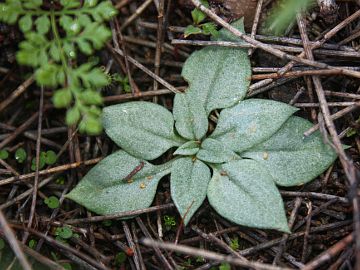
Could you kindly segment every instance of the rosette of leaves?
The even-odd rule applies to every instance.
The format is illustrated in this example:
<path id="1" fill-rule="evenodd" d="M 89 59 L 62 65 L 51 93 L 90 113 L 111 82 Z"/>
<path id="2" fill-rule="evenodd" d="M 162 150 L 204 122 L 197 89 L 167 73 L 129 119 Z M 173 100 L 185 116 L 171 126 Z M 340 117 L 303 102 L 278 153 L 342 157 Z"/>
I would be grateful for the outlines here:
<path id="1" fill-rule="evenodd" d="M 16 55 L 17 61 L 21 64 L 30 66 L 35 69 L 35 77 L 38 84 L 55 89 L 53 101 L 56 108 L 67 108 L 66 121 L 68 125 L 79 123 L 80 131 L 90 134 L 99 134 L 102 130 L 100 115 L 101 115 L 102 96 L 98 89 L 110 83 L 107 76 L 100 68 L 96 67 L 97 61 L 93 59 L 80 63 L 76 60 L 80 53 L 86 56 L 92 55 L 94 51 L 100 49 L 111 36 L 111 32 L 104 23 L 110 19 L 116 14 L 116 10 L 110 1 L 86 0 L 82 1 L 74 0 L 46 1 L 40 0 L 6 0 L 5 3 L 0 3 L 0 20 L 9 24 L 18 23 L 20 29 L 24 34 L 25 40 L 19 44 L 19 50 Z"/>
<path id="2" fill-rule="evenodd" d="M 289 232 L 282 199 L 276 186 L 298 186 L 310 181 L 327 169 L 335 159 L 336 155 L 329 146 L 323 143 L 320 133 L 315 133 L 307 138 L 303 138 L 303 134 L 312 124 L 306 120 L 292 115 L 298 110 L 287 104 L 269 100 L 257 99 L 243 100 L 249 85 L 251 69 L 246 50 L 236 48 L 208 47 L 193 53 L 185 63 L 182 74 L 189 83 L 189 87 L 185 93 L 175 94 L 173 113 L 161 106 L 148 102 L 131 102 L 104 108 L 104 122 L 105 132 L 122 150 L 111 154 L 94 167 L 66 197 L 99 214 L 111 214 L 117 212 L 141 209 L 151 205 L 160 179 L 166 174 L 170 174 L 171 196 L 186 225 L 207 196 L 212 207 L 222 216 L 238 224 L 253 227 L 274 229 Z M 170 149 L 176 147 L 173 159 L 161 165 L 153 165 L 147 160 L 154 160 Z M 217 109 L 221 109 L 216 128 L 212 131 L 208 131 L 210 113 Z M 224 40 L 239 41 L 226 31 L 221 30 L 218 37 Z M 233 25 L 243 31 L 243 21 L 238 21 Z"/>

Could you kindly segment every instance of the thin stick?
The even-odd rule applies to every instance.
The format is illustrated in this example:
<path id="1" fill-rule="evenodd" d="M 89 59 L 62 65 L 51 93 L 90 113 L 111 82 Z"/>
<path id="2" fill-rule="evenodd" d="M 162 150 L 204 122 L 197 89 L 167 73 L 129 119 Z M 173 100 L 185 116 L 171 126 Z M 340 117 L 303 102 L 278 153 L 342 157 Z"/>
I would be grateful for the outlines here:
<path id="1" fill-rule="evenodd" d="M 357 192 L 357 186 L 358 182 L 356 174 L 357 174 L 353 161 L 345 152 L 339 137 L 338 136 L 333 120 L 331 119 L 330 112 L 326 99 L 323 87 L 322 86 L 321 81 L 318 76 L 313 76 L 313 82 L 315 86 L 315 90 L 320 104 L 321 111 L 325 120 L 325 124 L 330 134 L 334 148 L 339 157 L 340 161 L 350 185 L 350 196 L 353 208 L 353 212 L 354 228 L 356 235 L 356 247 L 355 251 L 356 255 L 356 267 L 360 270 L 360 213 L 358 197 Z M 304 45 L 304 49 L 307 59 L 314 59 L 312 52 L 310 48 L 307 43 L 308 37 L 306 32 L 306 28 L 304 20 L 300 14 L 297 15 L 297 20 L 300 32 Z M 357 11 L 360 17 L 360 10 Z"/>
<path id="2" fill-rule="evenodd" d="M 119 37 L 119 41 L 121 42 L 121 46 L 124 53 L 125 66 L 127 77 L 128 77 L 131 89 L 132 95 L 137 95 L 141 92 L 140 91 L 138 87 L 135 83 L 132 76 L 128 59 L 126 47 L 126 43 L 121 32 L 118 20 L 115 18 L 114 20 L 115 24 L 115 28 L 113 32 L 115 32 L 114 35 L 113 39 L 115 47 L 115 48 L 120 49 L 118 39 Z M 118 36 L 118 38 L 117 39 L 117 34 Z"/>
<path id="3" fill-rule="evenodd" d="M 303 59 L 297 56 L 293 56 L 285 53 L 281 50 L 275 49 L 271 46 L 263 43 L 252 38 L 246 35 L 232 26 L 226 22 L 213 12 L 207 8 L 198 0 L 190 0 L 194 5 L 203 12 L 216 22 L 235 35 L 239 37 L 250 44 L 267 52 L 282 59 L 290 60 L 311 66 L 328 69 L 335 69 L 340 70 L 345 75 L 351 76 L 353 77 L 360 78 L 360 72 L 350 70 L 346 70 L 336 67 L 332 66 L 312 60 Z M 360 16 L 360 9 L 359 14 Z"/>
<path id="4" fill-rule="evenodd" d="M 38 125 L 37 131 L 36 152 L 36 168 L 33 187 L 32 201 L 30 211 L 28 225 L 27 223 L 28 228 L 32 228 L 33 221 L 35 214 L 37 196 L 39 183 L 39 166 L 40 162 L 41 138 L 42 132 L 41 134 L 42 128 L 43 115 L 44 93 L 44 87 L 41 87 L 40 102 L 39 108 Z M 28 235 L 26 232 L 23 240 L 25 243 L 28 236 Z"/>
<path id="5" fill-rule="evenodd" d="M 255 48 L 254 46 L 248 43 L 241 42 L 219 41 L 211 41 L 193 40 L 189 40 L 173 39 L 172 42 L 173 45 L 181 45 L 204 46 L 217 46 L 235 48 Z M 314 54 L 321 55 L 340 57 L 345 57 L 360 58 L 360 53 L 351 51 L 326 50 L 322 49 L 314 50 Z M 287 52 L 299 53 L 303 51 L 303 49 L 299 47 L 285 46 L 283 45 L 271 44 L 272 48 L 280 50 Z M 281 75 L 283 74 L 278 74 Z"/>
<path id="6" fill-rule="evenodd" d="M 314 75 L 328 76 L 337 75 L 342 75 L 339 70 L 329 69 L 315 69 L 313 70 L 307 70 L 291 71 L 280 75 L 277 73 L 258 74 L 254 75 L 251 76 L 251 80 L 276 79 L 282 77 L 286 78 L 293 77 L 298 77 Z"/>
<path id="7" fill-rule="evenodd" d="M 255 14 L 254 19 L 252 26 L 251 34 L 251 38 L 255 38 L 259 21 L 262 8 L 263 2 L 265 1 L 261 0 L 258 0 Z M 254 51 L 254 49 L 249 49 L 248 54 L 250 57 Z"/>
<path id="8" fill-rule="evenodd" d="M 6 202 L 0 205 L 0 210 L 3 210 L 12 205 L 18 202 L 27 197 L 32 193 L 33 189 L 33 187 L 30 188 L 21 194 L 16 197 L 6 201 Z M 40 188 L 42 187 L 54 179 L 54 176 L 57 176 L 55 175 L 50 177 L 49 177 L 40 182 L 39 187 Z"/>
<path id="9" fill-rule="evenodd" d="M 18 242 L 6 219 L 1 210 L 0 211 L 0 225 L 5 236 L 15 254 L 24 270 L 32 270 L 32 268 L 29 263 L 20 247 Z"/>
<path id="10" fill-rule="evenodd" d="M 156 80 L 165 87 L 175 93 L 179 93 L 181 91 L 179 91 L 173 86 L 160 77 L 155 74 L 148 69 L 132 57 L 128 56 L 128 58 L 129 62 L 130 62 L 143 71 L 154 79 Z M 115 49 L 110 46 L 109 46 L 111 50 L 124 57 L 124 53 L 123 51 L 119 49 Z"/>
<path id="11" fill-rule="evenodd" d="M 162 50 L 161 52 L 162 47 L 163 37 L 164 27 L 163 29 L 164 23 L 164 0 L 160 0 L 159 2 L 158 11 L 158 20 L 157 37 L 154 66 L 155 70 L 154 73 L 159 76 L 160 74 L 160 66 L 161 56 Z M 154 81 L 153 88 L 154 91 L 158 90 L 158 83 L 155 79 Z"/>
<path id="12" fill-rule="evenodd" d="M 354 234 L 350 234 L 344 238 L 340 241 L 338 242 L 327 250 L 322 253 L 309 263 L 304 266 L 303 270 L 308 270 L 319 269 L 320 266 L 327 261 L 328 261 L 332 259 L 340 252 L 345 248 L 349 246 L 354 240 Z"/>
<path id="13" fill-rule="evenodd" d="M 14 140 L 26 129 L 35 121 L 38 117 L 39 112 L 37 112 L 34 114 L 27 120 L 21 125 L 11 134 L 0 143 L 0 149 L 4 148 L 5 146 Z"/>
<path id="14" fill-rule="evenodd" d="M 30 228 L 26 228 L 22 226 L 13 224 L 12 227 L 22 230 L 27 231 L 31 234 L 43 239 L 49 244 L 62 250 L 66 256 L 71 255 L 76 257 L 69 257 L 72 259 L 76 259 L 77 258 L 84 262 L 90 266 L 95 267 L 90 269 L 109 270 L 111 270 L 109 268 L 105 266 L 74 248 L 68 245 L 56 240 L 55 239 L 35 230 Z"/>
<path id="15" fill-rule="evenodd" d="M 102 160 L 102 157 L 98 158 L 97 158 L 85 161 L 72 163 L 59 166 L 39 171 L 39 176 L 61 172 L 68 170 L 77 168 L 81 166 L 93 165 L 97 163 L 101 160 Z M 0 180 L 0 186 L 12 183 L 16 181 L 22 181 L 26 180 L 35 176 L 35 172 L 13 177 L 12 177 L 2 180 Z"/>
<path id="16" fill-rule="evenodd" d="M 21 247 L 26 254 L 30 257 L 33 258 L 45 266 L 48 267 L 49 270 L 65 270 L 65 268 L 60 265 L 32 249 L 33 248 L 29 248 L 27 245 L 20 243 L 22 242 L 18 242 Z"/>
<path id="17" fill-rule="evenodd" d="M 0 104 L 0 112 L 3 110 L 10 104 L 18 97 L 25 92 L 28 88 L 34 81 L 34 75 L 32 75 L 25 81 L 15 90 L 12 93 L 12 94 L 3 101 Z"/>
<path id="18" fill-rule="evenodd" d="M 120 29 L 121 31 L 123 30 L 130 24 L 138 17 L 139 17 L 146 8 L 151 4 L 153 0 L 146 0 L 140 7 L 136 9 L 136 10 L 123 24 Z"/>
<path id="19" fill-rule="evenodd" d="M 176 245 L 172 243 L 168 243 L 152 240 L 148 238 L 143 238 L 145 239 L 140 240 L 140 243 L 146 246 L 155 248 L 155 247 L 173 251 L 189 255 L 194 257 L 199 256 L 211 260 L 222 262 L 227 262 L 231 264 L 243 267 L 250 268 L 268 270 L 285 270 L 290 268 L 282 268 L 264 264 L 256 262 L 247 262 L 242 259 L 205 250 L 186 246 L 178 244 Z"/>
<path id="20" fill-rule="evenodd" d="M 273 261 L 273 265 L 279 264 L 278 263 L 279 261 L 282 256 L 284 251 L 286 247 L 286 244 L 289 238 L 289 234 L 287 233 L 286 232 L 283 236 L 281 241 L 277 252 L 275 257 Z M 303 200 L 299 197 L 298 196 L 295 200 L 294 207 L 291 213 L 288 224 L 289 229 L 292 230 L 297 214 L 298 211 L 302 201 Z"/>
<path id="21" fill-rule="evenodd" d="M 107 220 L 117 219 L 120 218 L 129 217 L 142 214 L 145 213 L 156 212 L 154 211 L 160 210 L 169 209 L 174 207 L 174 204 L 170 203 L 168 204 L 150 207 L 145 209 L 136 210 L 121 212 L 109 215 L 99 216 L 95 216 L 87 218 L 83 218 L 70 220 L 66 220 L 65 223 L 68 224 L 76 224 L 93 222 L 97 222 Z"/>
<path id="22" fill-rule="evenodd" d="M 356 102 L 356 103 L 339 111 L 335 113 L 330 116 L 331 119 L 334 120 L 338 119 L 351 112 L 359 108 L 360 106 L 360 102 Z M 304 136 L 307 137 L 311 135 L 313 133 L 319 129 L 319 124 L 317 124 L 308 130 L 304 132 Z"/>
<path id="23" fill-rule="evenodd" d="M 306 226 L 304 236 L 304 241 L 302 253 L 301 260 L 301 262 L 305 263 L 306 261 L 306 259 L 309 253 L 308 250 L 308 242 L 310 233 L 312 214 L 312 202 L 310 201 L 307 203 L 306 204 L 308 209 L 306 221 Z"/>
<path id="24" fill-rule="evenodd" d="M 334 195 L 321 193 L 311 192 L 302 192 L 284 191 L 280 191 L 281 195 L 286 197 L 305 197 L 323 200 L 329 200 L 338 199 L 338 201 L 342 203 L 347 204 L 349 203 L 349 200 L 347 198 Z"/>
<path id="25" fill-rule="evenodd" d="M 236 257 L 245 261 L 249 261 L 248 260 L 237 252 L 232 249 L 232 248 L 223 241 L 215 236 L 215 235 L 211 233 L 207 234 L 202 231 L 196 226 L 192 226 L 192 229 L 197 233 L 204 239 L 215 243 L 220 247 L 224 249 L 224 250 L 228 252 L 232 255 Z"/>
<path id="26" fill-rule="evenodd" d="M 153 247 L 154 249 L 156 254 L 159 259 L 163 264 L 165 267 L 165 268 L 170 270 L 174 269 L 170 264 L 164 255 L 159 248 L 160 247 L 155 246 Z M 154 241 L 155 242 L 152 238 L 149 232 L 142 221 L 141 218 L 137 217 L 136 220 L 140 228 L 144 234 L 150 241 Z"/>
<path id="27" fill-rule="evenodd" d="M 124 177 L 122 181 L 125 182 L 129 182 L 133 176 L 137 173 L 144 167 L 145 163 L 141 161 L 139 165 L 137 165 L 125 178 Z"/>

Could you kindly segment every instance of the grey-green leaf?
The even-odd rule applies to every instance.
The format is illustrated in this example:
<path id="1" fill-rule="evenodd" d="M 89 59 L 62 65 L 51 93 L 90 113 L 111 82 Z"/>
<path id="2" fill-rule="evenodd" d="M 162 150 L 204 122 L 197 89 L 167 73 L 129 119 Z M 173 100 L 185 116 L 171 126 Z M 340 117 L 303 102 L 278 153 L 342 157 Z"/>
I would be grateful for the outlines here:
<path id="1" fill-rule="evenodd" d="M 136 157 L 151 160 L 156 158 L 172 147 L 181 145 L 182 141 L 174 132 L 174 120 L 172 114 L 162 106 L 148 102 L 129 102 L 123 104 L 115 105 L 104 108 L 103 113 L 103 124 L 106 132 L 111 139 L 130 154 Z"/>
<path id="2" fill-rule="evenodd" d="M 199 105 L 204 107 L 208 115 L 214 109 L 230 107 L 240 100 L 244 98 L 250 82 L 251 71 L 251 67 L 246 49 L 219 47 L 207 47 L 191 54 L 185 63 L 182 71 L 182 75 L 188 82 L 191 88 L 186 91 L 193 91 L 193 96 L 197 101 Z M 242 21 L 238 21 L 235 25 L 239 30 L 243 31 L 243 25 Z M 226 38 L 225 33 L 229 31 L 223 29 L 220 31 L 220 37 Z"/>
<path id="3" fill-rule="evenodd" d="M 199 146 L 200 146 L 199 142 L 193 141 L 188 141 L 179 147 L 174 153 L 174 155 L 178 155 L 189 156 L 196 155 L 196 154 L 199 150 Z"/>
<path id="4" fill-rule="evenodd" d="M 255 161 L 244 159 L 223 164 L 219 169 L 214 169 L 213 176 L 209 184 L 207 194 L 210 203 L 217 212 L 224 217 L 238 224 L 251 227 L 281 230 L 279 231 L 289 232 L 282 199 L 278 190 L 275 185 L 271 176 Z"/>
<path id="5" fill-rule="evenodd" d="M 229 161 L 241 159 L 236 153 L 229 149 L 225 147 L 225 145 L 221 142 L 217 140 L 209 138 L 207 138 L 202 142 L 201 147 L 197 154 L 197 158 L 205 162 L 214 163 L 224 163 Z"/>
<path id="6" fill-rule="evenodd" d="M 118 212 L 142 209 L 150 206 L 154 198 L 159 180 L 165 175 L 170 172 L 170 163 L 162 165 L 155 166 L 145 161 L 136 158 L 123 151 L 119 151 L 110 155 L 103 160 L 89 171 L 81 181 L 66 197 L 77 202 L 92 211 L 100 215 L 111 214 Z M 135 168 L 139 169 L 137 173 L 129 179 L 126 178 Z"/>
<path id="7" fill-rule="evenodd" d="M 180 214 L 184 220 L 184 224 L 187 225 L 193 215 L 203 202 L 206 197 L 207 189 L 211 176 L 210 169 L 204 163 L 199 160 L 193 161 L 191 157 L 183 157 L 174 161 L 171 171 L 171 177 L 170 181 L 171 185 L 171 196 Z"/>
<path id="8" fill-rule="evenodd" d="M 284 103 L 270 100 L 254 99 L 249 99 L 241 102 L 235 106 L 221 111 L 217 126 L 213 133 L 211 134 L 211 138 L 221 141 L 226 146 L 235 152 L 240 153 L 258 144 L 271 137 L 286 121 L 297 109 Z"/>
<path id="9" fill-rule="evenodd" d="M 321 133 L 317 132 L 306 138 L 303 137 L 303 133 L 313 126 L 309 121 L 298 117 L 292 116 L 283 126 L 278 132 L 274 134 L 271 138 L 242 154 L 243 157 L 250 158 L 256 161 L 269 171 L 278 185 L 287 186 L 300 185 L 310 181 L 326 170 L 334 161 L 337 156 L 330 146 L 323 143 Z"/>
<path id="10" fill-rule="evenodd" d="M 182 137 L 191 140 L 200 140 L 206 133 L 208 129 L 208 122 L 206 113 L 204 107 L 200 106 L 196 100 L 190 94 L 190 92 L 186 93 L 179 93 L 175 95 L 173 112 L 176 123 L 176 129 Z"/>

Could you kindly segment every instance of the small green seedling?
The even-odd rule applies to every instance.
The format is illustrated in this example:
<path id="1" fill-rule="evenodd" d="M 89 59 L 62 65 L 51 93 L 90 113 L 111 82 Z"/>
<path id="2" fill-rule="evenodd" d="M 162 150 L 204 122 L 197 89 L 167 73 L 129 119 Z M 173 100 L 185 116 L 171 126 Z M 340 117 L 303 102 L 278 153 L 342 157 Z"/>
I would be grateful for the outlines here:
<path id="1" fill-rule="evenodd" d="M 102 225 L 106 227 L 111 227 L 112 225 L 112 221 L 110 220 L 104 220 L 103 222 L 102 220 Z"/>
<path id="2" fill-rule="evenodd" d="M 203 12 L 196 8 L 191 12 L 191 13 L 194 25 L 190 25 L 186 27 L 184 33 L 184 37 L 187 38 L 188 36 L 197 34 L 210 35 L 215 38 L 218 37 L 218 32 L 215 24 L 211 22 L 203 23 L 202 23 L 206 18 L 207 16 Z M 205 7 L 209 7 L 209 4 L 207 0 L 201 0 L 202 3 Z"/>
<path id="3" fill-rule="evenodd" d="M 165 215 L 163 218 L 164 220 L 165 229 L 168 231 L 175 228 L 176 226 L 176 221 L 174 216 Z"/>
<path id="4" fill-rule="evenodd" d="M 57 160 L 57 156 L 55 152 L 51 150 L 48 151 L 40 153 L 39 162 L 39 169 L 45 168 L 43 167 L 46 165 L 53 165 Z M 36 170 L 36 158 L 33 158 L 32 161 L 31 169 L 34 171 Z"/>
<path id="5" fill-rule="evenodd" d="M 65 183 L 65 177 L 63 176 L 61 176 L 55 180 L 55 183 L 59 185 L 64 185 Z"/>
<path id="6" fill-rule="evenodd" d="M 231 270 L 231 265 L 228 263 L 223 263 L 219 266 L 219 270 Z"/>
<path id="7" fill-rule="evenodd" d="M 128 76 L 122 76 L 119 74 L 114 74 L 112 77 L 114 81 L 115 81 L 120 84 L 121 87 L 124 92 L 129 93 L 131 92 L 131 88 L 129 82 L 129 80 Z"/>
<path id="8" fill-rule="evenodd" d="M 9 154 L 7 150 L 0 150 L 0 159 L 4 160 L 8 158 L 9 156 Z"/>
<path id="9" fill-rule="evenodd" d="M 229 239 L 231 240 L 230 245 L 231 249 L 236 250 L 240 249 L 239 248 L 239 241 L 238 237 L 233 237 L 235 238 Z"/>
<path id="10" fill-rule="evenodd" d="M 25 150 L 23 149 L 25 148 L 18 148 L 15 153 L 15 158 L 18 163 L 24 163 L 25 159 L 26 161 L 27 154 Z"/>
<path id="11" fill-rule="evenodd" d="M 205 258 L 201 256 L 197 256 L 196 259 L 196 263 L 204 263 L 205 262 Z"/>
<path id="12" fill-rule="evenodd" d="M 72 267 L 70 263 L 63 263 L 61 264 L 64 269 L 68 270 L 72 270 Z"/>
<path id="13" fill-rule="evenodd" d="M 69 239 L 73 236 L 73 232 L 70 227 L 65 226 L 63 227 L 56 228 L 55 233 L 55 235 L 57 236 L 57 240 L 58 239 L 66 240 Z"/>
<path id="14" fill-rule="evenodd" d="M 97 164 L 67 196 L 95 213 L 105 215 L 125 211 L 142 209 L 150 206 L 155 196 L 158 183 L 163 176 L 170 174 L 170 187 L 172 199 L 186 226 L 207 196 L 210 204 L 218 213 L 229 220 L 241 225 L 289 232 L 283 201 L 277 186 L 297 186 L 309 182 L 327 169 L 337 157 L 331 147 L 323 142 L 321 134 L 317 132 L 306 138 L 302 134 L 313 126 L 309 121 L 292 115 L 299 110 L 285 103 L 262 99 L 244 99 L 249 88 L 251 68 L 246 49 L 222 47 L 208 47 L 193 53 L 184 64 L 182 74 L 189 86 L 185 93 L 179 93 L 175 95 L 172 113 L 160 105 L 148 102 L 129 102 L 104 108 L 103 121 L 106 133 L 122 149 L 110 155 Z M 160 165 L 154 165 L 147 161 L 156 159 L 172 148 L 176 148 L 172 160 Z M 221 110 L 215 128 L 209 129 L 209 117 L 214 110 Z M 219 34 L 220 40 L 242 42 L 228 32 L 222 29 Z M 239 20 L 232 25 L 243 32 L 243 21 Z"/>
<path id="15" fill-rule="evenodd" d="M 28 243 L 29 248 L 34 249 L 35 249 L 37 245 L 37 241 L 35 239 L 31 239 Z"/>
<path id="16" fill-rule="evenodd" d="M 4 239 L 0 238 L 0 250 L 4 249 L 5 247 L 5 243 Z"/>
<path id="17" fill-rule="evenodd" d="M 115 266 L 119 267 L 126 261 L 127 257 L 125 253 L 126 252 L 120 252 L 116 254 L 115 259 L 115 263 L 114 261 Z"/>
<path id="18" fill-rule="evenodd" d="M 54 196 L 51 196 L 49 197 L 45 199 L 44 198 L 44 203 L 51 209 L 55 209 L 59 207 L 60 205 L 59 199 L 58 198 Z"/>
<path id="19" fill-rule="evenodd" d="M 90 135 L 100 134 L 102 130 L 101 119 L 101 113 L 102 97 L 99 89 L 109 84 L 106 74 L 96 65 L 98 61 L 92 57 L 95 51 L 101 49 L 111 36 L 111 32 L 105 23 L 118 13 L 110 1 L 84 0 L 85 1 L 71 0 L 48 1 L 38 0 L 7 0 L 0 3 L 0 21 L 10 24 L 17 23 L 25 38 L 19 45 L 19 50 L 15 56 L 19 64 L 30 66 L 34 69 L 35 78 L 38 85 L 54 88 L 53 102 L 56 108 L 67 108 L 66 123 L 70 125 L 79 124 L 79 130 Z"/>

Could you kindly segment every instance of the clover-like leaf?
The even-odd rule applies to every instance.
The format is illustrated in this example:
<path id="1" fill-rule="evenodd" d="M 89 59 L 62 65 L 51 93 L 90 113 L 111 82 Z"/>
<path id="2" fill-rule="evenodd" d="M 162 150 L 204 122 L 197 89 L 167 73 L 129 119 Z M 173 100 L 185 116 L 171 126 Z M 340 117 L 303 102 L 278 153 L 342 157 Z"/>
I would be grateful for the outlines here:
<path id="1" fill-rule="evenodd" d="M 47 34 L 50 28 L 50 20 L 47 15 L 43 15 L 35 20 L 35 23 L 37 31 L 38 32 L 41 34 Z"/>
<path id="2" fill-rule="evenodd" d="M 31 30 L 32 26 L 32 21 L 31 14 L 27 14 L 27 15 L 21 17 L 21 18 L 18 23 L 19 25 L 19 29 L 20 27 L 21 31 L 25 33 Z"/>
<path id="3" fill-rule="evenodd" d="M 289 186 L 300 185 L 310 181 L 326 170 L 334 161 L 337 156 L 330 146 L 323 143 L 320 132 L 316 132 L 309 137 L 304 138 L 303 133 L 313 125 L 308 121 L 298 117 L 292 116 L 283 126 L 279 131 L 266 141 L 243 153 L 241 156 L 255 160 L 271 174 L 277 184 L 283 186 Z"/>
<path id="4" fill-rule="evenodd" d="M 71 71 L 72 78 L 75 85 L 79 86 L 81 85 L 86 88 L 97 87 L 103 87 L 109 84 L 109 81 L 107 76 L 106 75 L 100 68 L 94 67 L 94 63 L 87 63 L 83 64 L 79 67 Z"/>
<path id="5" fill-rule="evenodd" d="M 203 202 L 206 197 L 207 189 L 211 176 L 209 167 L 200 160 L 194 160 L 190 157 L 184 157 L 178 159 L 173 163 L 171 171 L 171 180 L 170 178 L 171 194 L 172 198 L 180 214 L 184 220 L 184 224 L 187 225 L 193 215 Z"/>
<path id="6" fill-rule="evenodd" d="M 228 148 L 221 142 L 217 140 L 209 138 L 207 138 L 202 142 L 201 147 L 196 156 L 198 158 L 203 161 L 211 163 L 223 163 L 234 160 L 241 159 L 237 154 Z"/>
<path id="7" fill-rule="evenodd" d="M 57 86 L 59 82 L 58 77 L 59 72 L 61 72 L 62 68 L 63 67 L 55 64 L 46 64 L 37 69 L 37 70 L 35 74 L 36 80 L 40 85 L 56 87 Z"/>
<path id="8" fill-rule="evenodd" d="M 171 163 L 167 163 L 163 165 L 155 166 L 145 161 L 136 158 L 123 151 L 118 151 L 108 156 L 88 172 L 81 181 L 66 197 L 84 206 L 88 209 L 98 214 L 102 215 L 125 211 L 142 209 L 150 206 L 155 195 L 157 186 L 159 181 L 162 177 L 170 172 Z M 127 178 L 137 167 L 137 171 L 132 177 Z"/>
<path id="9" fill-rule="evenodd" d="M 210 203 L 219 214 L 228 219 L 238 224 L 251 227 L 273 229 L 289 232 L 282 199 L 278 190 L 270 174 L 255 161 L 251 160 L 243 159 L 237 161 L 233 161 L 224 164 L 213 172 L 213 176 L 209 184 L 207 194 Z"/>
<path id="10" fill-rule="evenodd" d="M 189 82 L 190 88 L 186 92 L 192 92 L 192 99 L 196 100 L 198 106 L 202 106 L 208 115 L 213 109 L 226 108 L 232 106 L 245 97 L 250 82 L 251 70 L 250 62 L 245 49 L 220 47 L 207 47 L 193 53 L 185 62 L 182 72 L 182 76 Z M 243 21 L 240 20 L 232 25 L 243 32 Z M 229 32 L 223 29 L 219 31 L 219 38 L 227 38 L 226 32 Z"/>
<path id="11" fill-rule="evenodd" d="M 240 153 L 269 138 L 274 134 L 297 109 L 284 103 L 269 100 L 257 99 L 249 99 L 241 102 L 235 106 L 221 111 L 217 126 L 216 128 L 210 137 L 217 140 L 221 141 L 225 146 L 238 153 Z"/>
<path id="12" fill-rule="evenodd" d="M 103 117 L 103 122 L 105 130 L 109 137 L 121 147 L 129 153 L 137 157 L 151 160 L 158 157 L 170 148 L 174 146 L 179 146 L 184 142 L 174 132 L 174 120 L 172 114 L 162 106 L 147 102 L 129 102 L 124 104 L 115 105 L 104 108 Z"/>
<path id="13" fill-rule="evenodd" d="M 185 93 L 179 93 L 175 95 L 173 112 L 176 123 L 176 128 L 180 135 L 185 138 L 191 140 L 200 140 L 206 133 L 208 129 L 208 121 L 206 113 L 203 107 L 199 105 L 195 99 L 193 99 L 189 92 Z"/>
<path id="14" fill-rule="evenodd" d="M 31 32 L 31 31 L 25 34 L 27 40 L 20 42 L 19 46 L 20 50 L 16 54 L 17 61 L 22 64 L 31 66 L 36 67 L 40 65 L 47 64 L 48 60 L 47 52 L 47 48 L 50 43 L 45 36 L 36 32 Z"/>

